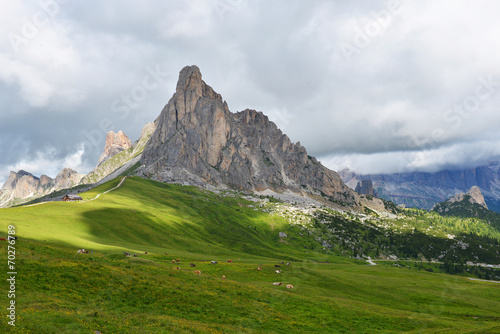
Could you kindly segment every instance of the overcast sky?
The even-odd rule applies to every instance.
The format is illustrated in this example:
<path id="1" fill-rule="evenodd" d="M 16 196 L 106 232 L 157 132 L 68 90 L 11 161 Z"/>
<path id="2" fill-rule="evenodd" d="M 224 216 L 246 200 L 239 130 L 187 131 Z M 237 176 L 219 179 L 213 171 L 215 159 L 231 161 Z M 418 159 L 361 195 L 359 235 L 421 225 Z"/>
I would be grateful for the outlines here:
<path id="1" fill-rule="evenodd" d="M 155 119 L 174 92 L 179 71 L 186 65 L 198 64 L 205 82 L 222 95 L 233 112 L 248 108 L 264 111 L 295 142 L 299 141 L 328 167 L 336 170 L 347 167 L 362 173 L 376 172 L 431 171 L 479 165 L 500 154 L 500 37 L 500 1 L 391 1 L 290 1 L 227 0 L 171 1 L 98 1 L 52 0 L 30 1 L 1 0 L 0 25 L 2 33 L 0 43 L 0 184 L 4 182 L 10 170 L 24 169 L 38 176 L 45 174 L 53 177 L 65 166 L 86 174 L 94 167 L 103 148 L 106 132 L 122 130 L 134 141 L 139 137 L 142 125 Z"/>

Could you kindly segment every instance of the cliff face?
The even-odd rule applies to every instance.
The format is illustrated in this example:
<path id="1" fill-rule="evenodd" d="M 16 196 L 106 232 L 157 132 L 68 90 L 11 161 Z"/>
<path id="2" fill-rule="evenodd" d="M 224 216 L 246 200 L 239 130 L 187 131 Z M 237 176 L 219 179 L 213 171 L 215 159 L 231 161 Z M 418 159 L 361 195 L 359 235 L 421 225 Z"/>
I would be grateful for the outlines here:
<path id="1" fill-rule="evenodd" d="M 30 200 L 50 193 L 57 190 L 73 187 L 79 183 L 83 176 L 70 168 L 65 168 L 53 179 L 45 175 L 43 175 L 39 178 L 23 170 L 16 172 L 11 171 L 9 177 L 0 190 L 0 207 L 4 207 L 22 203 Z"/>
<path id="2" fill-rule="evenodd" d="M 143 167 L 139 170 L 144 176 L 163 181 L 199 185 L 208 184 L 216 186 L 228 186 L 239 190 L 258 191 L 268 189 L 278 192 L 289 190 L 297 193 L 326 195 L 332 200 L 357 206 L 359 202 L 358 196 L 344 184 L 339 175 L 323 166 L 314 157 L 308 156 L 306 149 L 298 143 L 294 144 L 263 113 L 248 109 L 237 113 L 231 113 L 219 94 L 204 82 L 197 66 L 190 66 L 183 69 L 180 74 L 176 92 L 165 107 L 157 120 L 157 128 L 145 148 L 141 160 Z"/>
<path id="3" fill-rule="evenodd" d="M 36 193 L 40 185 L 40 178 L 36 177 L 29 173 L 23 170 L 21 170 L 16 173 L 16 172 L 11 171 L 7 180 L 2 187 L 2 194 L 5 195 L 9 194 L 11 197 L 18 198 L 23 198 L 28 196 L 31 194 Z M 48 177 L 44 175 L 44 182 L 47 182 Z"/>
<path id="4" fill-rule="evenodd" d="M 374 191 L 373 184 L 371 180 L 361 180 L 363 181 L 357 183 L 355 190 L 357 192 L 360 194 L 363 194 L 373 196 L 377 196 L 376 193 L 376 191 Z"/>

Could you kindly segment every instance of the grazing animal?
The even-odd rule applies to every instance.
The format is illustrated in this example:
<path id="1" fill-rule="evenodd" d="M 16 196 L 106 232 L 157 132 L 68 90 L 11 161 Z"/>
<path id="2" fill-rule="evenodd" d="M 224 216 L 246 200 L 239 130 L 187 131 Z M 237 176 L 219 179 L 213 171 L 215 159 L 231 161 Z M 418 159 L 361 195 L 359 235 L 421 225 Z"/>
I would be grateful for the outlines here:
<path id="1" fill-rule="evenodd" d="M 175 267 L 174 269 L 176 270 L 180 270 L 180 267 Z"/>
<path id="2" fill-rule="evenodd" d="M 80 249 L 76 252 L 79 253 L 85 253 L 85 249 Z"/>
<path id="3" fill-rule="evenodd" d="M 193 263 L 188 264 L 191 266 L 189 267 L 193 267 L 197 266 Z"/>
<path id="4" fill-rule="evenodd" d="M 275 265 L 276 268 L 281 268 L 281 266 L 279 265 Z"/>
<path id="5" fill-rule="evenodd" d="M 232 263 L 234 261 L 230 259 L 229 259 L 225 261 L 228 263 Z"/>
<path id="6" fill-rule="evenodd" d="M 137 257 L 137 254 L 132 255 L 135 257 Z"/>
<path id="7" fill-rule="evenodd" d="M 289 262 L 285 264 L 288 266 L 290 266 L 290 262 Z"/>
<path id="8" fill-rule="evenodd" d="M 7 241 L 7 239 L 5 238 L 0 238 L 0 241 Z"/>
<path id="9" fill-rule="evenodd" d="M 218 262 L 216 261 L 211 261 L 211 264 L 218 264 Z"/>
<path id="10" fill-rule="evenodd" d="M 273 285 L 278 286 L 280 286 L 284 284 L 281 282 L 274 282 Z"/>
<path id="11" fill-rule="evenodd" d="M 259 271 L 261 271 L 261 268 L 259 267 L 256 269 Z"/>
<path id="12" fill-rule="evenodd" d="M 286 287 L 288 289 L 293 289 L 293 285 L 291 284 L 287 284 Z"/>
<path id="13" fill-rule="evenodd" d="M 199 270 L 195 270 L 194 273 L 197 274 L 201 274 L 201 271 Z"/>
<path id="14" fill-rule="evenodd" d="M 225 279 L 226 278 L 224 274 L 222 277 L 222 279 Z"/>
<path id="15" fill-rule="evenodd" d="M 130 256 L 130 254 L 131 253 L 127 252 L 122 253 L 126 256 Z"/>
<path id="16" fill-rule="evenodd" d="M 283 272 L 280 270 L 276 270 L 275 272 L 279 274 L 279 273 Z"/>
<path id="17" fill-rule="evenodd" d="M 176 263 L 176 260 L 173 260 L 170 262 L 175 263 Z"/>
<path id="18" fill-rule="evenodd" d="M 176 259 L 175 262 L 180 262 L 181 260 L 180 259 Z"/>
<path id="19" fill-rule="evenodd" d="M 147 250 L 145 253 L 146 254 L 148 254 Z"/>
<path id="20" fill-rule="evenodd" d="M 284 264 L 283 260 L 281 263 L 280 261 L 280 264 Z"/>

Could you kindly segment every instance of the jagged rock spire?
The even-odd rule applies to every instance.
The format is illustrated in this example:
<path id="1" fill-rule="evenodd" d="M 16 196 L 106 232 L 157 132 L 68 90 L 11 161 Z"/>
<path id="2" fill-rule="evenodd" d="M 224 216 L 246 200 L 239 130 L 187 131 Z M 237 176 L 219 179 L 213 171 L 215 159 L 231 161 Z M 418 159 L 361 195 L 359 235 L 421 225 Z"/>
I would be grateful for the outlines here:
<path id="1" fill-rule="evenodd" d="M 108 159 L 117 154 L 127 149 L 132 147 L 132 142 L 121 130 L 117 133 L 110 131 L 108 132 L 105 145 L 103 152 L 100 156 L 98 162 L 98 166 Z"/>
<path id="2" fill-rule="evenodd" d="M 220 95 L 203 81 L 199 68 L 195 66 L 187 66 L 181 70 L 176 91 L 157 119 L 158 125 L 156 130 L 144 150 L 141 160 L 142 167 L 140 171 L 146 176 L 160 181 L 199 185 L 209 184 L 219 186 L 226 186 L 241 190 L 262 191 L 268 189 L 278 192 L 289 190 L 300 193 L 315 194 L 323 194 L 336 201 L 358 206 L 359 197 L 343 183 L 338 174 L 324 167 L 315 158 L 308 156 L 307 151 L 299 144 L 295 144 L 285 135 L 261 112 L 249 109 L 236 113 L 231 113 Z"/>

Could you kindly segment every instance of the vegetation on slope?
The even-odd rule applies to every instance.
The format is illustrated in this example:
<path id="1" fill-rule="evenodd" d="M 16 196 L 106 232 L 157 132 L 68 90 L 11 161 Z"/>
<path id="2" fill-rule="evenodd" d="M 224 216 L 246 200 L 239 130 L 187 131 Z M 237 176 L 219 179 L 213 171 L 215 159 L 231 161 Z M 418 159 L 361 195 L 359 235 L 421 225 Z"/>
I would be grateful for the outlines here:
<path id="1" fill-rule="evenodd" d="M 415 209 L 408 209 L 401 212 L 397 215 L 371 211 L 371 215 L 352 212 L 340 212 L 325 208 L 316 208 L 308 210 L 298 210 L 292 206 L 282 205 L 275 205 L 277 214 L 285 217 L 297 232 L 291 235 L 304 234 L 312 236 L 317 243 L 312 243 L 313 250 L 353 257 L 394 258 L 408 258 L 441 261 L 449 259 L 455 262 L 481 262 L 495 264 L 500 264 L 500 231 L 486 222 L 476 219 L 463 219 L 455 217 L 442 217 L 437 214 Z"/>
<path id="2" fill-rule="evenodd" d="M 98 195 L 117 186 L 120 180 L 116 179 L 81 195 L 87 202 L 53 202 L 30 207 L 0 209 L 0 231 L 5 233 L 9 224 L 16 225 L 16 252 L 18 272 L 17 319 L 15 332 L 58 333 L 88 333 L 98 330 L 104 333 L 240 333 L 411 332 L 500 332 L 500 284 L 475 282 L 459 277 L 389 266 L 368 266 L 359 261 L 333 255 L 314 234 L 298 226 L 311 217 L 297 214 L 291 225 L 287 206 L 273 201 L 251 201 L 235 193 L 216 194 L 195 188 L 164 184 L 133 177 L 127 179 L 120 188 L 92 200 Z M 3 320 L 0 331 L 7 333 L 15 331 Z M 282 274 L 275 273 L 275 263 L 290 262 L 290 266 L 281 264 Z M 278 281 L 294 285 L 293 289 L 271 284 Z M 94 250 L 89 254 L 76 254 L 79 248 Z M 5 259 L 6 243 L 0 243 L 1 251 Z M 137 257 L 125 257 L 122 252 L 137 253 Z M 8 298 L 3 293 L 0 303 L 5 306 Z M 278 232 L 286 232 L 287 238 L 280 238 Z M 218 265 L 210 265 L 211 260 L 219 261 Z M 201 270 L 201 275 L 194 274 L 194 270 Z M 172 259 L 182 260 L 171 264 Z"/>
<path id="3" fill-rule="evenodd" d="M 458 202 L 444 202 L 436 204 L 432 211 L 436 212 L 445 217 L 473 218 L 479 221 L 483 221 L 492 226 L 498 230 L 500 230 L 500 213 L 489 210 L 482 206 L 476 203 L 471 203 L 470 199 L 470 195 L 466 194 L 463 200 Z"/>

